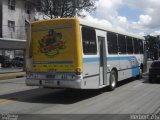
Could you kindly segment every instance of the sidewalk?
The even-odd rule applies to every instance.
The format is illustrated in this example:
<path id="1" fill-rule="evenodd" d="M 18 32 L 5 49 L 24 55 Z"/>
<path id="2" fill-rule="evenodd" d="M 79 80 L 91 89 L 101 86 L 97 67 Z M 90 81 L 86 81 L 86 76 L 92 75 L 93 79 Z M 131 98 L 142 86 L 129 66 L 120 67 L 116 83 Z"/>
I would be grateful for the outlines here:
<path id="1" fill-rule="evenodd" d="M 20 69 L 16 68 L 18 69 L 12 68 L 5 68 L 7 69 L 4 68 L 2 69 L 0 69 L 0 80 L 11 79 L 18 78 L 19 77 L 23 77 L 27 74 L 24 72 L 23 73 L 23 69 L 19 68 Z"/>
<path id="2" fill-rule="evenodd" d="M 26 73 L 24 72 L 17 72 L 13 73 L 6 73 L 0 74 L 0 80 L 11 79 L 13 79 L 21 77 L 25 77 Z"/>

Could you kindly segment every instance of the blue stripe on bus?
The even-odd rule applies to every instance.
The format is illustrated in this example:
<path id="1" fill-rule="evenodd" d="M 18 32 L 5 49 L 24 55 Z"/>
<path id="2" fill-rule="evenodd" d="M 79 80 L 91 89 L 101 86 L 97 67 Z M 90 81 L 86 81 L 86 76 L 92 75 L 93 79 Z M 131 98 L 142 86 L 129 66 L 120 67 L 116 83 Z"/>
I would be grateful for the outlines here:
<path id="1" fill-rule="evenodd" d="M 132 57 L 133 59 L 133 57 L 136 58 L 133 56 L 129 56 L 125 57 L 109 57 L 105 59 L 108 61 L 121 60 L 126 60 L 130 61 Z M 94 57 L 96 58 L 83 58 L 83 63 L 92 62 L 99 62 L 100 60 L 100 58 L 98 57 Z"/>
<path id="2" fill-rule="evenodd" d="M 133 77 L 139 75 L 140 73 L 138 61 L 136 58 L 137 57 L 131 56 L 122 56 L 124 57 L 121 56 L 119 57 L 109 57 L 105 59 L 108 61 L 122 60 L 127 60 L 131 63 L 132 58 L 134 58 L 136 60 L 134 65 L 132 65 L 132 75 Z M 100 60 L 100 58 L 98 57 L 94 57 L 96 58 L 83 58 L 83 63 L 97 62 L 101 61 Z"/>
<path id="3" fill-rule="evenodd" d="M 106 58 L 109 60 L 107 61 L 120 60 L 129 60 L 132 59 L 130 58 L 134 56 L 127 56 L 129 57 L 110 57 Z"/>
<path id="4" fill-rule="evenodd" d="M 138 61 L 136 58 L 137 57 L 131 56 L 126 56 L 124 57 L 108 57 L 107 60 L 108 61 L 121 60 L 129 60 L 127 61 L 131 62 L 133 57 L 134 59 L 135 60 L 136 60 L 134 65 L 132 65 L 132 67 L 136 67 L 139 66 Z"/>
<path id="5" fill-rule="evenodd" d="M 121 60 L 130 60 L 132 58 L 130 57 L 109 57 L 105 59 L 108 61 Z M 98 57 L 94 58 L 83 58 L 83 63 L 94 62 L 99 62 L 100 60 L 100 58 Z"/>
<path id="6" fill-rule="evenodd" d="M 94 62 L 99 62 L 99 58 L 97 57 L 95 58 L 83 58 L 83 63 Z"/>

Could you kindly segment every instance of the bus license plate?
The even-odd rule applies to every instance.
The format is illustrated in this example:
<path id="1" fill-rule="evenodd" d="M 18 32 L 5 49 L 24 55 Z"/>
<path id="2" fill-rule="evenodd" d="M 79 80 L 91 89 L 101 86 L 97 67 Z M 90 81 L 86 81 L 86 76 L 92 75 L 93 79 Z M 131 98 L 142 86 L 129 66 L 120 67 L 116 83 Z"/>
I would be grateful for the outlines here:
<path id="1" fill-rule="evenodd" d="M 46 78 L 52 79 L 50 78 L 54 79 L 55 77 L 55 75 L 46 75 Z"/>
<path id="2" fill-rule="evenodd" d="M 45 80 L 45 83 L 48 84 L 54 84 L 54 81 L 52 80 Z"/>

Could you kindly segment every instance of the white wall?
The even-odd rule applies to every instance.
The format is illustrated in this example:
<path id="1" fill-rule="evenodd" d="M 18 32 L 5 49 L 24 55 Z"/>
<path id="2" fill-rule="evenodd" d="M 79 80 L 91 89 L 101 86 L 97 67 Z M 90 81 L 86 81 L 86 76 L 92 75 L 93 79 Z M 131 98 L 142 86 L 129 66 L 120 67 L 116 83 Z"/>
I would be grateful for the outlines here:
<path id="1" fill-rule="evenodd" d="M 25 13 L 25 2 L 27 1 L 23 0 L 16 0 L 16 3 L 15 10 L 9 10 L 8 7 L 8 0 L 3 0 L 3 38 L 9 38 L 18 39 L 22 39 L 22 40 L 26 39 L 25 34 L 25 19 L 29 19 L 29 17 L 29 15 Z M 9 31 L 8 26 L 8 20 L 15 21 L 15 32 L 13 32 Z M 33 18 L 34 17 L 30 17 L 32 20 Z M 33 15 L 34 14 L 30 15 L 33 16 Z"/>

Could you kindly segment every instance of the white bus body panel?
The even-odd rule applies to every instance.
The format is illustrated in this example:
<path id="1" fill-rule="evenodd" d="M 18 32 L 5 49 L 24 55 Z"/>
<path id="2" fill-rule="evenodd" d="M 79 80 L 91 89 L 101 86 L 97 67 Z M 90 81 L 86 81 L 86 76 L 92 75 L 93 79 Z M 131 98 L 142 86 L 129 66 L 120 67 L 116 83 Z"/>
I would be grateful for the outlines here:
<path id="1" fill-rule="evenodd" d="M 67 75 L 68 79 L 64 80 L 50 80 L 46 78 L 42 78 L 44 77 L 40 74 L 32 73 L 37 77 L 37 76 L 41 78 L 33 78 L 28 77 L 26 80 L 26 84 L 32 86 L 40 86 L 54 88 L 66 88 L 85 89 L 95 89 L 102 88 L 109 85 L 109 81 L 110 73 L 113 69 L 116 69 L 118 74 L 118 81 L 120 81 L 128 78 L 135 77 L 138 75 L 139 75 L 140 71 L 139 67 L 142 62 L 143 64 L 143 55 L 138 54 L 128 55 L 122 55 L 120 54 L 116 55 L 112 55 L 108 54 L 107 45 L 107 31 L 109 31 L 121 34 L 128 36 L 131 36 L 140 39 L 144 40 L 144 38 L 139 36 L 134 35 L 120 32 L 121 31 L 116 31 L 112 29 L 102 26 L 93 24 L 88 22 L 84 22 L 84 21 L 80 23 L 85 26 L 89 26 L 93 28 L 95 28 L 96 32 L 97 52 L 98 51 L 96 55 L 85 55 L 83 54 L 83 68 L 82 75 L 77 78 L 71 80 L 69 75 Z M 102 73 L 102 71 L 100 68 L 100 58 L 98 46 L 98 36 L 104 37 L 105 38 L 106 52 L 106 58 L 107 68 L 106 72 L 107 76 L 106 79 L 106 84 L 103 84 L 103 77 L 101 77 Z M 83 53 L 83 49 L 82 48 L 82 53 Z"/>

